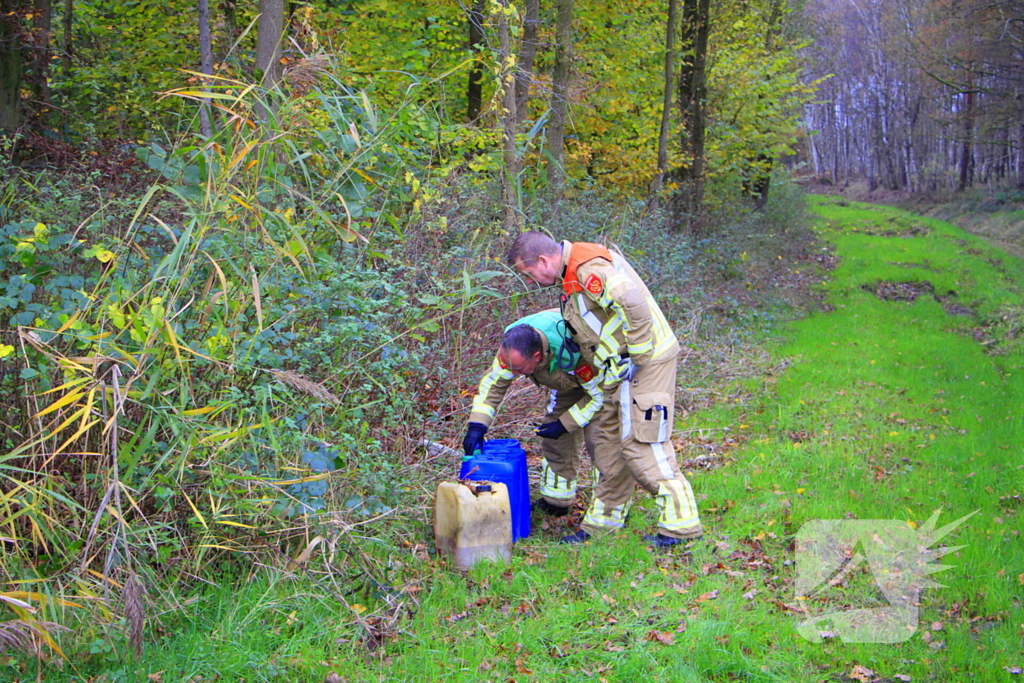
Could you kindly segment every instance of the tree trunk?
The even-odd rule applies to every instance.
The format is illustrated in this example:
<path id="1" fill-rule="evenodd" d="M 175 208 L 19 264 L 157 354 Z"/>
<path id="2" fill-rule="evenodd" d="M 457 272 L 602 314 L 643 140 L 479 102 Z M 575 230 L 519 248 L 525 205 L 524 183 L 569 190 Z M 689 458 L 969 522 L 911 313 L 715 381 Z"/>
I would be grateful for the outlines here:
<path id="1" fill-rule="evenodd" d="M 682 56 L 680 68 L 680 104 L 683 127 L 681 144 L 683 161 L 688 164 L 679 172 L 685 186 L 680 189 L 682 196 L 675 198 L 673 211 L 676 225 L 681 227 L 685 221 L 684 212 L 692 217 L 703 201 L 704 185 L 704 162 L 706 123 L 705 119 L 707 52 L 709 29 L 709 0 L 683 0 L 682 25 L 680 51 Z"/>
<path id="2" fill-rule="evenodd" d="M 767 204 L 771 181 L 771 175 L 774 159 L 763 151 L 756 155 L 752 169 L 752 175 L 747 189 L 754 202 L 754 211 L 763 211 Z M 773 0 L 766 28 L 765 50 L 766 58 L 770 59 L 774 56 L 775 40 L 782 32 L 783 0 Z"/>
<path id="3" fill-rule="evenodd" d="M 523 36 L 518 57 L 518 65 L 515 71 L 515 91 L 517 120 L 520 124 L 527 119 L 530 88 L 532 81 L 532 74 L 535 57 L 538 48 L 537 37 L 539 22 L 539 0 L 526 0 L 526 8 L 523 25 Z"/>
<path id="4" fill-rule="evenodd" d="M 237 21 L 237 4 L 236 0 L 224 0 L 221 4 L 221 9 L 223 14 L 225 33 L 227 37 L 227 45 L 225 49 L 225 53 L 229 50 L 238 36 Z"/>
<path id="5" fill-rule="evenodd" d="M 962 193 L 971 183 L 971 170 L 974 106 L 974 91 L 968 91 L 964 94 L 963 131 L 963 141 L 959 166 L 959 179 L 957 191 Z"/>
<path id="6" fill-rule="evenodd" d="M 547 174 L 549 186 L 556 196 L 560 193 L 564 183 L 564 137 L 572 56 L 572 25 L 574 0 L 557 0 L 555 60 L 552 78 L 551 112 L 547 133 L 547 143 L 548 159 Z"/>
<path id="7" fill-rule="evenodd" d="M 64 0 L 64 8 L 62 21 L 63 25 L 62 45 L 61 48 L 63 55 L 63 76 L 65 80 L 69 80 L 71 71 L 73 44 L 72 36 L 73 24 L 73 0 Z"/>
<path id="8" fill-rule="evenodd" d="M 284 0 L 260 0 L 259 5 L 258 33 L 256 51 L 256 76 L 265 89 L 262 96 L 267 102 L 257 105 L 257 117 L 264 121 L 274 108 L 271 102 L 273 96 L 271 92 L 282 77 L 281 50 L 284 22 Z"/>
<path id="9" fill-rule="evenodd" d="M 200 48 L 200 55 L 201 59 L 200 68 L 201 73 L 210 76 L 213 72 L 213 63 L 209 16 L 209 0 L 198 0 L 198 12 Z M 212 134 L 210 116 L 210 99 L 204 99 L 200 106 L 200 117 L 201 133 L 203 137 L 209 139 Z M 209 83 L 203 82 L 204 89 Z"/>
<path id="10" fill-rule="evenodd" d="M 1024 192 L 1024 92 L 1017 95 L 1019 108 L 1017 152 L 1017 189 Z"/>
<path id="11" fill-rule="evenodd" d="M 13 0 L 0 0 L 0 131 L 12 132 L 20 125 L 20 95 L 22 72 L 22 56 L 20 14 L 18 4 Z"/>
<path id="12" fill-rule="evenodd" d="M 474 123 L 480 114 L 482 99 L 483 60 L 481 55 L 484 45 L 484 35 L 483 28 L 485 0 L 474 0 L 469 12 L 469 44 L 473 57 L 473 64 L 469 74 L 469 80 L 467 88 L 467 122 Z"/>
<path id="13" fill-rule="evenodd" d="M 664 88 L 660 129 L 658 145 L 657 172 L 651 186 L 651 207 L 656 208 L 658 201 L 658 195 L 664 183 L 664 177 L 667 171 L 667 154 L 672 103 L 672 97 L 674 89 L 675 55 L 675 32 L 678 19 L 678 0 L 668 0 L 668 15 L 666 27 L 664 78 Z"/>
<path id="14" fill-rule="evenodd" d="M 49 111 L 49 88 L 48 84 L 50 69 L 50 42 L 52 26 L 52 11 L 51 0 L 33 0 L 33 50 L 29 66 L 32 76 L 31 81 L 33 97 L 36 103 L 38 120 L 41 125 L 46 125 Z"/>
<path id="15" fill-rule="evenodd" d="M 502 180 L 504 218 L 503 225 L 508 234 L 516 232 L 520 222 L 516 186 L 518 179 L 520 165 L 516 147 L 516 105 L 515 94 L 514 57 L 511 47 L 510 17 L 514 14 L 514 9 L 510 7 L 508 0 L 498 0 L 497 15 L 499 39 L 499 56 L 501 63 L 499 72 L 500 86 L 502 90 L 503 154 L 504 166 Z"/>

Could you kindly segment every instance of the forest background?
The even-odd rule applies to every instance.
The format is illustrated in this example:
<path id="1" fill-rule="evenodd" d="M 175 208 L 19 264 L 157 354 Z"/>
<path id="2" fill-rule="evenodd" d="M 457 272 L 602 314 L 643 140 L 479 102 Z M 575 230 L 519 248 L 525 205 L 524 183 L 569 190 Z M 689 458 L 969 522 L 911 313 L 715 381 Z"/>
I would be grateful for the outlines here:
<path id="1" fill-rule="evenodd" d="M 684 410 L 695 414 L 716 402 L 714 382 L 744 360 L 740 349 L 817 304 L 814 272 L 834 266 L 809 234 L 801 187 L 916 202 L 999 216 L 998 239 L 1017 241 L 1024 179 L 1024 2 L 673 0 L 667 2 L 473 1 L 192 2 L 0 0 L 0 403 L 0 530 L 10 618 L 0 630 L 0 645 L 104 671 L 160 636 L 157 614 L 206 583 L 232 584 L 266 571 L 330 582 L 339 602 L 358 606 L 345 621 L 373 651 L 394 636 L 401 614 L 385 609 L 406 555 L 430 566 L 427 505 L 436 480 L 452 475 L 466 408 L 503 325 L 551 301 L 522 287 L 500 262 L 517 229 L 543 227 L 561 238 L 616 241 L 644 273 L 690 350 Z M 513 395 L 503 429 L 525 440 L 537 397 Z"/>

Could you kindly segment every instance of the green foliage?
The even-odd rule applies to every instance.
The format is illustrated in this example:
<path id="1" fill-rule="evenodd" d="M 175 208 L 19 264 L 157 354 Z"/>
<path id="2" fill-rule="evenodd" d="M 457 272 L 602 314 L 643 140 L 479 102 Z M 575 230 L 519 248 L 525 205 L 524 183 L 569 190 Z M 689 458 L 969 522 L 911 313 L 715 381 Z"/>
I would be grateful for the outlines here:
<path id="1" fill-rule="evenodd" d="M 367 430 L 371 414 L 398 425 L 419 409 L 411 392 L 404 391 L 448 317 L 459 314 L 489 295 L 494 271 L 435 273 L 411 299 L 407 278 L 423 276 L 401 259 L 403 211 L 415 222 L 435 199 L 426 192 L 432 171 L 408 170 L 419 150 L 405 151 L 414 116 L 396 110 L 387 129 L 366 93 L 354 93 L 324 72 L 330 87 L 296 99 L 281 99 L 266 127 L 251 124 L 257 100 L 278 96 L 229 80 L 213 91 L 220 125 L 212 138 L 199 144 L 147 144 L 136 152 L 159 176 L 124 225 L 90 224 L 89 229 L 21 220 L 4 224 L 0 252 L 4 269 L 2 313 L 18 330 L 17 347 L 5 339 L 0 363 L 15 364 L 20 382 L 1 395 L 27 425 L 27 437 L 9 453 L 6 474 L 24 493 L 7 501 L 0 525 L 11 538 L 37 537 L 50 548 L 54 567 L 87 554 L 95 572 L 107 577 L 140 561 L 200 567 L 226 551 L 247 549 L 262 535 L 300 520 L 324 531 L 340 517 L 366 519 L 388 513 L 396 503 L 398 469 L 388 461 L 387 446 Z M 89 516 L 109 480 L 132 494 L 113 496 L 110 515 Z M 20 480 L 52 462 L 62 474 L 36 489 Z M 200 94 L 183 88 L 173 93 L 186 101 Z M 452 274 L 463 283 L 452 289 Z"/>

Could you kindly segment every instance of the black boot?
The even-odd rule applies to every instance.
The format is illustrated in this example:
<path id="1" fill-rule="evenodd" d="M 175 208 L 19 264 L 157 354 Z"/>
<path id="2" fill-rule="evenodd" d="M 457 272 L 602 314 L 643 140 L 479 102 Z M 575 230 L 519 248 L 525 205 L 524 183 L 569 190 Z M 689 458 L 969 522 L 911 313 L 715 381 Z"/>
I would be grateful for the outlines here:
<path id="1" fill-rule="evenodd" d="M 563 507 L 552 504 L 545 499 L 541 498 L 534 503 L 534 507 L 549 516 L 560 517 L 568 515 L 571 509 L 571 506 Z"/>
<path id="2" fill-rule="evenodd" d="M 563 537 L 559 542 L 563 544 L 580 544 L 588 542 L 591 537 L 589 533 L 581 529 L 574 534 Z"/>
<path id="3" fill-rule="evenodd" d="M 668 548 L 685 543 L 683 539 L 676 538 L 667 536 L 657 532 L 656 534 L 644 536 L 644 541 L 656 548 Z"/>

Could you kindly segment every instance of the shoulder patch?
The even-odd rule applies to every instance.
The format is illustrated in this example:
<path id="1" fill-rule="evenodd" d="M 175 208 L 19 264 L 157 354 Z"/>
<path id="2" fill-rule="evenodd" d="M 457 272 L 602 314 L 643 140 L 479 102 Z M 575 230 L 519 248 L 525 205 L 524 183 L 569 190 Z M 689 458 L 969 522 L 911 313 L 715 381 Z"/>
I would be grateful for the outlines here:
<path id="1" fill-rule="evenodd" d="M 597 275 L 591 274 L 587 279 L 584 285 L 585 289 L 593 294 L 600 294 L 603 290 L 603 283 Z"/>
<path id="2" fill-rule="evenodd" d="M 580 363 L 574 372 L 577 378 L 584 382 L 588 382 L 592 380 L 594 376 L 594 373 L 590 366 L 584 363 Z"/>

